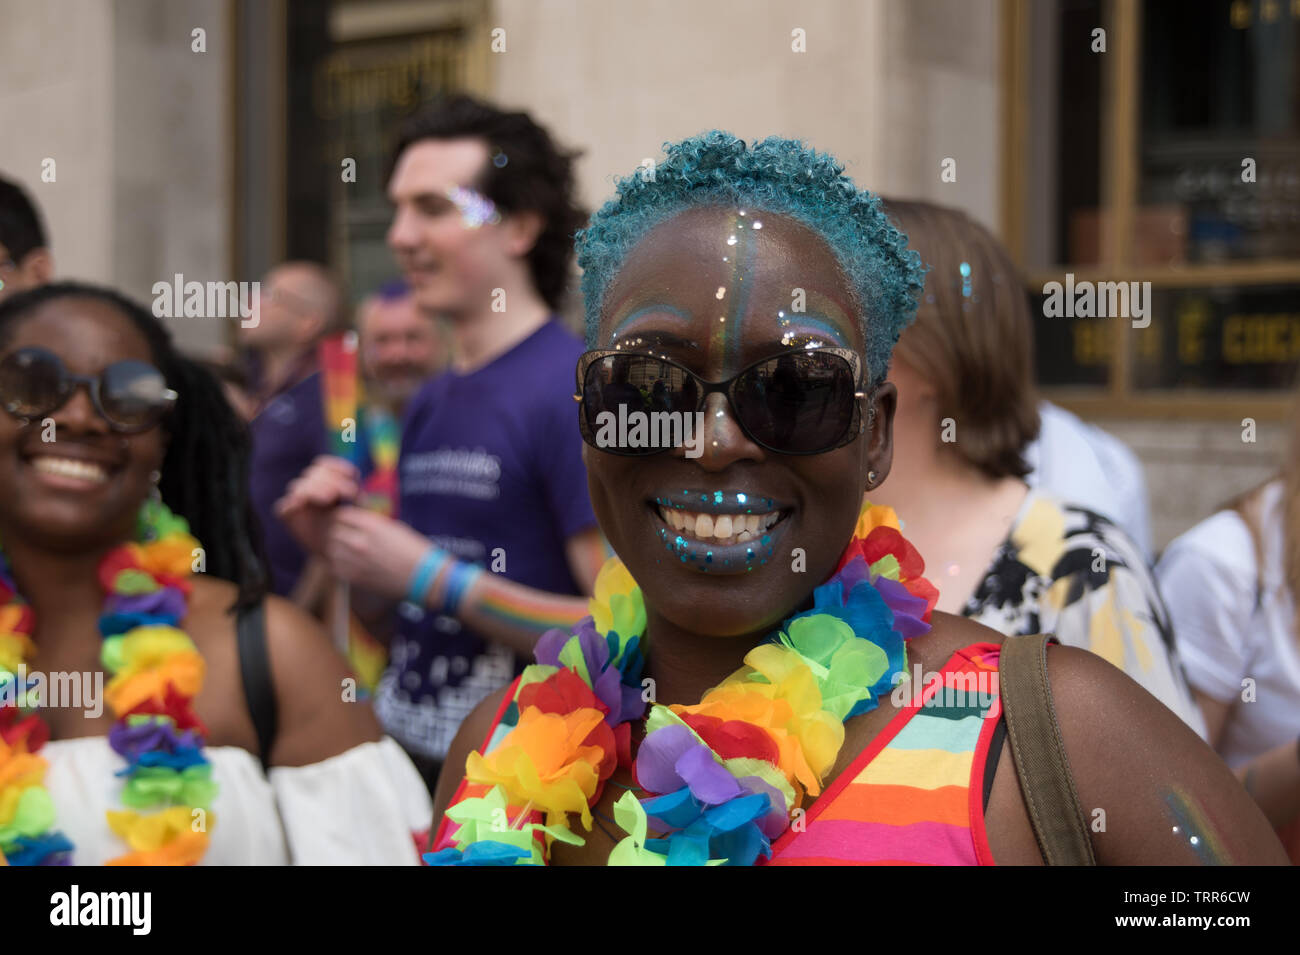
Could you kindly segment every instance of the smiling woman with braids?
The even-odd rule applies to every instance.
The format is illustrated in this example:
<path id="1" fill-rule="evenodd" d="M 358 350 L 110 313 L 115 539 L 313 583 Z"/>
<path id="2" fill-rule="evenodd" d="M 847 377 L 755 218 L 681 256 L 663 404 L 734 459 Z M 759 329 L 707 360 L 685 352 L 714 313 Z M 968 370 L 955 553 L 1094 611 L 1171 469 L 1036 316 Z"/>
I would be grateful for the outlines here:
<path id="1" fill-rule="evenodd" d="M 537 645 L 537 664 L 470 716 L 454 746 L 438 789 L 432 862 L 439 864 L 702 864 L 1025 863 L 1093 860 L 1108 863 L 1285 862 L 1267 823 L 1227 769 L 1195 734 L 1123 673 L 1092 653 L 1058 645 L 1046 653 L 1046 691 L 1041 638 L 1004 638 L 986 627 L 933 610 L 937 595 L 892 511 L 861 503 L 890 471 L 895 390 L 885 381 L 892 347 L 911 318 L 922 279 L 920 263 L 871 195 L 858 191 L 835 160 L 793 141 L 772 139 L 753 145 L 714 131 L 670 146 L 654 177 L 630 176 L 578 237 L 591 348 L 578 364 L 578 423 L 585 438 L 589 491 L 601 527 L 618 556 L 600 572 L 590 617 L 570 634 L 552 630 Z M 611 438 L 611 420 L 634 421 L 634 412 L 701 413 L 702 456 Z M 1040 772 L 1026 755 L 1053 757 L 1055 769 Z M 1060 737 L 1053 736 L 1043 696 L 1053 700 Z M 1107 811 L 1104 832 L 1091 832 L 1096 806 Z"/>
<path id="2" fill-rule="evenodd" d="M 417 861 L 410 835 L 428 809 L 422 781 L 396 744 L 382 737 L 368 707 L 343 701 L 347 671 L 314 622 L 284 601 L 267 597 L 247 499 L 247 434 L 210 375 L 177 353 L 165 328 L 143 308 L 107 289 L 62 282 L 15 296 L 0 304 L 0 740 L 0 857 L 10 864 L 256 864 Z M 69 684 L 84 690 L 69 700 Z"/>

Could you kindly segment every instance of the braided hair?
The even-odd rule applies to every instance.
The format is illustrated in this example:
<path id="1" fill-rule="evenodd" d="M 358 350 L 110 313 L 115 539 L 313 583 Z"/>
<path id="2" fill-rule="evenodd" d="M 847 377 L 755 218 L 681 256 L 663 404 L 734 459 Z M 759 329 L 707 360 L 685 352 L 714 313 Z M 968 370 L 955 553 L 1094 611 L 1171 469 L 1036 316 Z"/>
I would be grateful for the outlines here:
<path id="1" fill-rule="evenodd" d="M 259 545 L 262 535 L 247 492 L 251 437 L 246 425 L 230 406 L 218 380 L 203 367 L 179 353 L 166 326 L 142 306 L 112 289 L 66 280 L 24 291 L 0 302 L 0 347 L 7 343 L 15 325 L 48 302 L 68 298 L 93 300 L 112 306 L 128 318 L 148 342 L 154 362 L 178 397 L 164 426 L 169 436 L 159 483 L 161 497 L 173 512 L 186 519 L 194 536 L 203 544 L 206 573 L 236 584 L 239 596 L 232 610 L 254 606 L 262 600 L 267 590 L 266 564 Z"/>

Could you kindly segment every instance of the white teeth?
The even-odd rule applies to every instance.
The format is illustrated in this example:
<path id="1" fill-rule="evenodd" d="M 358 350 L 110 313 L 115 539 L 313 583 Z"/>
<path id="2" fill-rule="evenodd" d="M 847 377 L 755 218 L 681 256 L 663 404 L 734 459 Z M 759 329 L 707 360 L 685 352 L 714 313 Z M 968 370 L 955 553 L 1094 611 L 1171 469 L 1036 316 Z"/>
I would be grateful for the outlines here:
<path id="1" fill-rule="evenodd" d="M 687 536 L 703 541 L 716 541 L 720 544 L 741 543 L 757 539 L 780 520 L 780 512 L 771 512 L 764 514 L 732 514 L 714 515 L 659 506 L 660 518 L 671 528 Z"/>
<path id="2" fill-rule="evenodd" d="M 104 482 L 107 478 L 107 474 L 103 467 L 91 462 L 42 455 L 31 460 L 33 469 L 43 473 L 55 475 L 72 477 L 95 482 Z"/>

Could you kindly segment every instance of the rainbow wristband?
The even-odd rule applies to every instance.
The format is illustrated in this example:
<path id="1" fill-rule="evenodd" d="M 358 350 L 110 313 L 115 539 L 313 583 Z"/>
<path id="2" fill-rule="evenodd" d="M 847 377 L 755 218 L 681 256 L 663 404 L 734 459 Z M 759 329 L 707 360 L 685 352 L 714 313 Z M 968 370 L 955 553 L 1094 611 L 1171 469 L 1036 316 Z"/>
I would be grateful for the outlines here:
<path id="1" fill-rule="evenodd" d="M 448 558 L 448 553 L 435 545 L 430 547 L 417 566 L 411 577 L 406 597 L 407 602 L 417 607 L 424 607 L 424 601 L 431 583 L 444 563 Z"/>
<path id="2" fill-rule="evenodd" d="M 472 583 L 484 572 L 482 567 L 473 564 L 461 562 L 455 562 L 449 571 L 443 600 L 442 613 L 453 617 L 457 616 L 461 602 Z"/>

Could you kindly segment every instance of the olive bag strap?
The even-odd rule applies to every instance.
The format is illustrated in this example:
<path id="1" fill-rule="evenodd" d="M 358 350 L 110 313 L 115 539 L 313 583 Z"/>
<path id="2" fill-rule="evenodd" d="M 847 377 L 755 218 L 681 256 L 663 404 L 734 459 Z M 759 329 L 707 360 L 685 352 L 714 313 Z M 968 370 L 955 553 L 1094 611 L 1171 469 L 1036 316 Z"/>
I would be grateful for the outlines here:
<path id="1" fill-rule="evenodd" d="M 1060 643 L 1054 636 L 1041 634 L 1009 637 L 1003 642 L 999 664 L 999 682 L 1002 711 L 1023 797 L 1043 859 L 1049 865 L 1097 865 L 1088 829 L 1070 770 L 1055 713 L 1047 675 L 1046 654 L 1048 643 Z"/>

